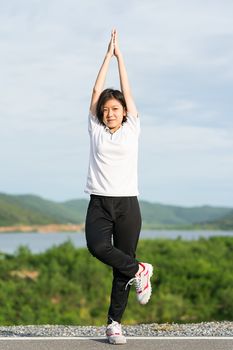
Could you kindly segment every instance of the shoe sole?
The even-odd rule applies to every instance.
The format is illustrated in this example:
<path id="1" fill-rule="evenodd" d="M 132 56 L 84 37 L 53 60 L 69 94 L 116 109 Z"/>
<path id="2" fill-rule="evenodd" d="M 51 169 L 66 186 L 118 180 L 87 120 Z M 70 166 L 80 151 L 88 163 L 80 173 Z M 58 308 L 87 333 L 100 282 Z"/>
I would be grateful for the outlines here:
<path id="1" fill-rule="evenodd" d="M 126 339 L 123 335 L 122 337 L 120 336 L 115 336 L 117 337 L 111 336 L 113 337 L 107 337 L 109 343 L 112 344 L 117 345 L 121 345 L 126 344 Z"/>
<path id="2" fill-rule="evenodd" d="M 142 300 L 138 302 L 143 305 L 147 304 L 151 296 L 152 292 L 151 282 L 150 280 L 153 274 L 153 267 L 150 263 L 148 268 L 149 272 L 149 283 L 148 281 L 149 285 L 149 291 L 147 295 L 147 298 L 146 299 L 142 299 Z"/>

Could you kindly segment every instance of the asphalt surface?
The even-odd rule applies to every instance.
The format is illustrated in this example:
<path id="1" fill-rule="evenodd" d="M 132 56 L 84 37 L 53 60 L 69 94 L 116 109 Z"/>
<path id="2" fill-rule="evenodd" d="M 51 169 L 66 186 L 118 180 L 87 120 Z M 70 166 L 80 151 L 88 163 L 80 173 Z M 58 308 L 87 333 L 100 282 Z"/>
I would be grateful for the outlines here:
<path id="1" fill-rule="evenodd" d="M 27 337 L 29 338 L 16 338 L 0 339 L 0 350 L 67 350 L 65 349 L 74 350 L 104 350 L 113 349 L 114 345 L 109 344 L 106 339 L 101 337 L 97 338 L 84 338 L 68 339 L 70 338 L 62 339 L 48 339 L 50 338 L 37 339 Z M 177 339 L 167 337 L 162 339 L 154 338 L 131 338 L 127 337 L 127 344 L 119 346 L 121 349 L 130 350 L 173 350 L 233 350 L 233 338 L 211 339 L 183 339 L 175 338 Z"/>

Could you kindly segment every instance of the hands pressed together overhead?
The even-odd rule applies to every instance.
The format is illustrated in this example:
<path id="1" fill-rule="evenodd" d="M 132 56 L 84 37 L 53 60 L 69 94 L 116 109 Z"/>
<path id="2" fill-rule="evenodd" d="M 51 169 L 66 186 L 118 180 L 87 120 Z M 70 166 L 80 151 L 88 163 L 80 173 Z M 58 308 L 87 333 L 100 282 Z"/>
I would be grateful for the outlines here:
<path id="1" fill-rule="evenodd" d="M 111 59 L 114 55 L 117 59 L 120 84 L 120 89 L 124 96 L 126 103 L 128 114 L 135 116 L 139 115 L 138 114 L 133 98 L 124 61 L 123 56 L 119 48 L 118 39 L 118 31 L 114 28 L 111 32 L 111 38 L 102 64 L 98 74 L 96 80 L 93 90 L 91 101 L 90 108 L 92 115 L 96 115 L 96 106 L 99 98 L 104 88 L 105 81 Z"/>
<path id="2" fill-rule="evenodd" d="M 113 29 L 111 33 L 111 37 L 110 42 L 108 46 L 108 52 L 111 56 L 115 55 L 117 58 L 120 54 L 120 51 L 118 41 L 118 34 L 116 29 Z"/>

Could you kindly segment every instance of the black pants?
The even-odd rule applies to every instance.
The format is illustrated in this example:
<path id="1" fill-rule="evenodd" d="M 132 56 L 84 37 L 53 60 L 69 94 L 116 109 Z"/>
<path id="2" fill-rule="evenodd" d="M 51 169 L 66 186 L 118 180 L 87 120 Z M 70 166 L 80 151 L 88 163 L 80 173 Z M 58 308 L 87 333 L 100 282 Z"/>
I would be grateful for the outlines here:
<path id="1" fill-rule="evenodd" d="M 108 313 L 108 323 L 111 323 L 112 320 L 120 322 L 127 304 L 130 287 L 125 290 L 125 287 L 130 278 L 134 277 L 138 269 L 138 262 L 135 258 L 135 254 L 141 227 L 141 215 L 138 200 L 136 196 L 130 197 L 112 197 L 96 195 L 91 195 L 86 217 L 85 229 L 86 233 L 87 246 L 91 254 L 107 265 L 113 266 L 113 278 L 110 307 Z"/>

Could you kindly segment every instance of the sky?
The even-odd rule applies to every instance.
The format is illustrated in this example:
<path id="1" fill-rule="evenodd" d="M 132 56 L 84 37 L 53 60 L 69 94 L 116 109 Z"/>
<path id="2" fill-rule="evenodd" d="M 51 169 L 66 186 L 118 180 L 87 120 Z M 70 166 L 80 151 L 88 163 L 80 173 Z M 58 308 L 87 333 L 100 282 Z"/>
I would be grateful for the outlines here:
<path id="1" fill-rule="evenodd" d="M 101 0 L 97 1 L 57 0 L 0 0 L 0 192 L 11 194 L 35 194 L 58 202 L 78 198 L 90 198 L 84 191 L 87 173 L 89 152 L 89 138 L 87 130 L 87 118 L 92 89 L 110 39 L 111 29 L 116 28 L 119 34 L 119 43 L 125 62 L 131 87 L 141 120 L 141 131 L 139 151 L 139 199 L 164 204 L 191 206 L 207 205 L 233 207 L 233 106 L 232 101 L 233 79 L 233 2 L 229 0 L 135 0 L 123 1 Z M 112 57 L 105 87 L 119 88 L 116 58 Z"/>

